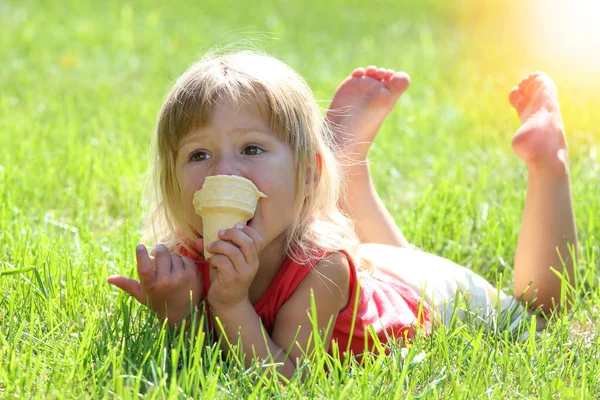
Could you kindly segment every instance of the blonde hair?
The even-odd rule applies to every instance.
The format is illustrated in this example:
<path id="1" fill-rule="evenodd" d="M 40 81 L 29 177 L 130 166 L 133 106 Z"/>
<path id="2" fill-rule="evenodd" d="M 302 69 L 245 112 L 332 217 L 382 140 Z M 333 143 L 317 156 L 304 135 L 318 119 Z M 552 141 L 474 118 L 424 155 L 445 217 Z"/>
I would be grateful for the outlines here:
<path id="1" fill-rule="evenodd" d="M 340 171 L 331 147 L 332 139 L 331 131 L 324 119 L 308 85 L 291 67 L 268 55 L 246 51 L 217 56 L 210 53 L 189 68 L 177 81 L 165 100 L 159 115 L 156 131 L 155 160 L 153 171 L 154 193 L 149 218 L 145 226 L 144 239 L 156 242 L 157 238 L 175 253 L 183 246 L 194 252 L 188 245 L 199 237 L 186 222 L 180 191 L 175 174 L 175 160 L 180 140 L 191 131 L 208 123 L 215 105 L 221 100 L 231 101 L 234 105 L 255 104 L 279 139 L 291 147 L 297 172 L 297 192 L 294 206 L 295 216 L 286 236 L 285 253 L 296 261 L 305 263 L 318 248 L 326 251 L 351 250 L 358 242 L 351 220 L 344 216 L 338 207 L 340 192 Z"/>

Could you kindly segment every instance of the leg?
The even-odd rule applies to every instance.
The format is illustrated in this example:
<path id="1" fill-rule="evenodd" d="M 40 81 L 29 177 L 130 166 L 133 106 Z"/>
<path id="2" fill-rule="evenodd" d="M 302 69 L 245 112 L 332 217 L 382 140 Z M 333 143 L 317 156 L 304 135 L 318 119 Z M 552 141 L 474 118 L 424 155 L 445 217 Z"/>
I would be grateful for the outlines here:
<path id="1" fill-rule="evenodd" d="M 340 203 L 340 208 L 354 221 L 359 239 L 364 243 L 377 243 L 405 247 L 409 245 L 385 207 L 375 188 L 371 178 L 367 160 L 368 150 L 378 130 L 400 96 L 409 85 L 409 78 L 407 74 L 390 70 L 373 67 L 357 69 L 338 87 L 327 115 L 328 122 L 332 125 L 336 149 L 343 172 L 345 197 Z"/>
<path id="2" fill-rule="evenodd" d="M 570 283 L 574 284 L 574 267 L 577 250 L 577 240 L 569 177 L 566 139 L 555 85 L 549 77 L 542 73 L 534 73 L 525 78 L 520 84 L 511 91 L 509 98 L 511 103 L 516 109 L 522 124 L 515 134 L 512 144 L 517 155 L 524 160 L 528 168 L 528 184 L 521 230 L 515 256 L 515 293 L 519 296 L 532 283 L 524 297 L 529 301 L 535 294 L 536 299 L 534 305 L 540 307 L 547 315 L 560 304 L 561 280 L 550 270 L 550 266 L 569 277 Z"/>

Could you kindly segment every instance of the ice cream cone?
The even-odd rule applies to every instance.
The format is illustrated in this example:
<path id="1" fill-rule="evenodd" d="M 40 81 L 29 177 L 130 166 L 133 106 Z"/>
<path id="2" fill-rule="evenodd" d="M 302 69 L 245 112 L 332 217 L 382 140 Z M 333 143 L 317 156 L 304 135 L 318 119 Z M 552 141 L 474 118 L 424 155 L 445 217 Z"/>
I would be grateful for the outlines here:
<path id="1" fill-rule="evenodd" d="M 237 224 L 245 225 L 254 215 L 259 198 L 267 197 L 249 180 L 239 176 L 217 175 L 207 177 L 201 189 L 194 194 L 193 204 L 197 215 L 202 216 L 204 248 L 204 256 L 207 261 L 213 255 L 206 250 L 207 245 L 219 239 L 217 234 L 220 230 L 233 228 Z"/>

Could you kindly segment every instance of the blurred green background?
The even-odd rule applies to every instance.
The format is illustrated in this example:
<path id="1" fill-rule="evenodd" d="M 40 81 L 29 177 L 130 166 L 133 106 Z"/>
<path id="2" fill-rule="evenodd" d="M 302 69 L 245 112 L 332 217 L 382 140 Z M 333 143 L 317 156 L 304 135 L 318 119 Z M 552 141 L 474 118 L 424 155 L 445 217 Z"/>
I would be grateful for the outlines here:
<path id="1" fill-rule="evenodd" d="M 141 221 L 141 183 L 149 163 L 149 146 L 157 112 L 174 79 L 206 51 L 217 46 L 261 48 L 290 64 L 307 80 L 325 109 L 338 83 L 356 66 L 376 65 L 406 71 L 411 75 L 412 85 L 382 129 L 371 156 L 378 186 L 410 238 L 427 247 L 428 229 L 414 228 L 414 206 L 430 186 L 446 183 L 451 188 L 456 186 L 485 202 L 491 199 L 514 202 L 524 190 L 523 167 L 510 153 L 510 139 L 519 122 L 506 100 L 509 89 L 531 70 L 549 71 L 559 86 L 570 144 L 576 196 L 586 198 L 581 220 L 584 236 L 598 231 L 598 223 L 589 213 L 599 208 L 595 190 L 600 174 L 597 160 L 598 88 L 539 54 L 527 30 L 536 32 L 535 10 L 500 1 L 483 2 L 391 1 L 368 4 L 362 1 L 300 1 L 242 3 L 234 1 L 159 2 L 19 1 L 0 3 L 0 51 L 3 60 L 0 75 L 0 159 L 4 181 L 3 226 L 15 224 L 33 233 L 45 218 L 75 226 L 83 237 L 98 243 L 115 243 L 127 221 L 135 231 Z M 507 237 L 514 237 L 520 216 L 519 206 L 509 218 Z M 473 183 L 485 179 L 486 190 L 472 193 Z"/>
<path id="2" fill-rule="evenodd" d="M 120 330 L 111 331 L 103 321 L 114 314 L 119 327 L 124 305 L 104 281 L 112 272 L 134 276 L 133 250 L 140 237 L 144 206 L 142 195 L 150 160 L 150 144 L 158 109 L 176 78 L 206 51 L 217 47 L 260 48 L 288 63 L 306 79 L 325 110 L 338 84 L 357 66 L 376 65 L 408 72 L 413 82 L 381 129 L 371 152 L 371 164 L 379 192 L 408 239 L 416 245 L 472 268 L 511 291 L 513 256 L 520 224 L 527 170 L 512 152 L 509 143 L 520 122 L 507 100 L 509 90 L 531 71 L 546 70 L 558 84 L 568 137 L 577 222 L 582 251 L 581 266 L 597 272 L 600 203 L 599 188 L 600 64 L 597 57 L 600 35 L 594 36 L 593 8 L 581 15 L 581 2 L 563 3 L 561 14 L 547 14 L 555 6 L 550 2 L 398 0 L 372 3 L 353 0 L 254 2 L 217 0 L 156 2 L 152 1 L 0 0 L 0 271 L 34 265 L 39 275 L 0 275 L 0 339 L 14 347 L 16 364 L 35 366 L 40 378 L 0 373 L 0 398 L 3 390 L 2 376 L 70 386 L 72 370 L 90 368 L 120 343 Z M 27 327 L 47 348 L 22 342 L 21 330 Z M 74 336 L 88 328 L 95 345 L 85 348 Z M 572 10 L 580 19 L 565 18 Z M 594 275 L 587 284 L 598 285 Z"/>
<path id="3" fill-rule="evenodd" d="M 355 67 L 374 64 L 408 72 L 412 79 L 411 87 L 386 122 L 370 156 L 378 188 L 410 241 L 470 266 L 486 268 L 499 254 L 503 260 L 511 260 L 520 220 L 525 171 L 519 160 L 510 153 L 510 139 L 519 122 L 507 101 L 507 92 L 528 72 L 541 69 L 551 74 L 559 87 L 569 141 L 581 239 L 598 233 L 598 154 L 599 91 L 582 63 L 570 63 L 575 72 L 568 71 L 560 54 L 545 58 L 544 42 L 536 41 L 541 29 L 553 30 L 552 21 L 539 25 L 545 9 L 497 1 L 485 2 L 392 1 L 375 4 L 336 0 L 325 2 L 258 2 L 254 4 L 226 1 L 171 2 L 167 5 L 148 1 L 128 2 L 32 1 L 2 2 L 0 10 L 0 51 L 3 60 L 0 78 L 0 164 L 2 168 L 2 228 L 5 251 L 10 255 L 22 234 L 32 241 L 45 223 L 46 235 L 63 237 L 62 223 L 77 229 L 80 242 L 110 247 L 123 242 L 123 233 L 131 234 L 131 244 L 138 238 L 143 211 L 142 189 L 150 159 L 150 143 L 158 108 L 176 78 L 208 49 L 223 47 L 263 49 L 293 66 L 308 82 L 325 110 L 338 83 Z M 477 260 L 487 223 L 502 227 L 501 242 L 482 260 Z"/>

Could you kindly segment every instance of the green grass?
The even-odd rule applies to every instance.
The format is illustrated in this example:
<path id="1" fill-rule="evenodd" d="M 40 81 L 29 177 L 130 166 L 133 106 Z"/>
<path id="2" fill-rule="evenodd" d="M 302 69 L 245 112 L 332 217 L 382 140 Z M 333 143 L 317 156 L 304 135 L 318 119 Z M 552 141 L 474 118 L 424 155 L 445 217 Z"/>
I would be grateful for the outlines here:
<path id="1" fill-rule="evenodd" d="M 538 62 L 526 49 L 499 2 L 486 14 L 478 2 L 392 1 L 377 7 L 366 2 L 336 0 L 281 3 L 223 1 L 171 2 L 168 7 L 151 2 L 9 1 L 0 2 L 0 249 L 0 398 L 139 398 L 289 397 L 352 398 L 509 398 L 532 397 L 596 398 L 600 392 L 598 247 L 600 227 L 599 88 L 585 85 L 552 65 Z M 529 70 L 549 70 L 558 82 L 569 140 L 573 188 L 581 252 L 576 305 L 541 336 L 519 344 L 506 333 L 490 334 L 471 326 L 441 328 L 429 337 L 419 336 L 408 349 L 393 348 L 390 357 L 373 354 L 362 361 L 337 362 L 320 353 L 314 363 L 301 366 L 307 380 L 294 379 L 287 387 L 266 375 L 272 365 L 247 369 L 219 357 L 216 350 L 201 351 L 200 342 L 169 336 L 146 309 L 104 283 L 111 273 L 134 276 L 134 255 L 143 216 L 142 189 L 148 164 L 151 135 L 161 101 L 178 75 L 209 48 L 230 43 L 251 43 L 286 61 L 304 76 L 325 108 L 337 85 L 354 67 L 374 64 L 408 71 L 413 84 L 382 128 L 372 151 L 372 166 L 379 191 L 407 237 L 419 247 L 466 265 L 510 292 L 513 259 L 524 200 L 526 170 L 510 149 L 510 139 L 519 122 L 506 101 L 508 90 Z"/>

